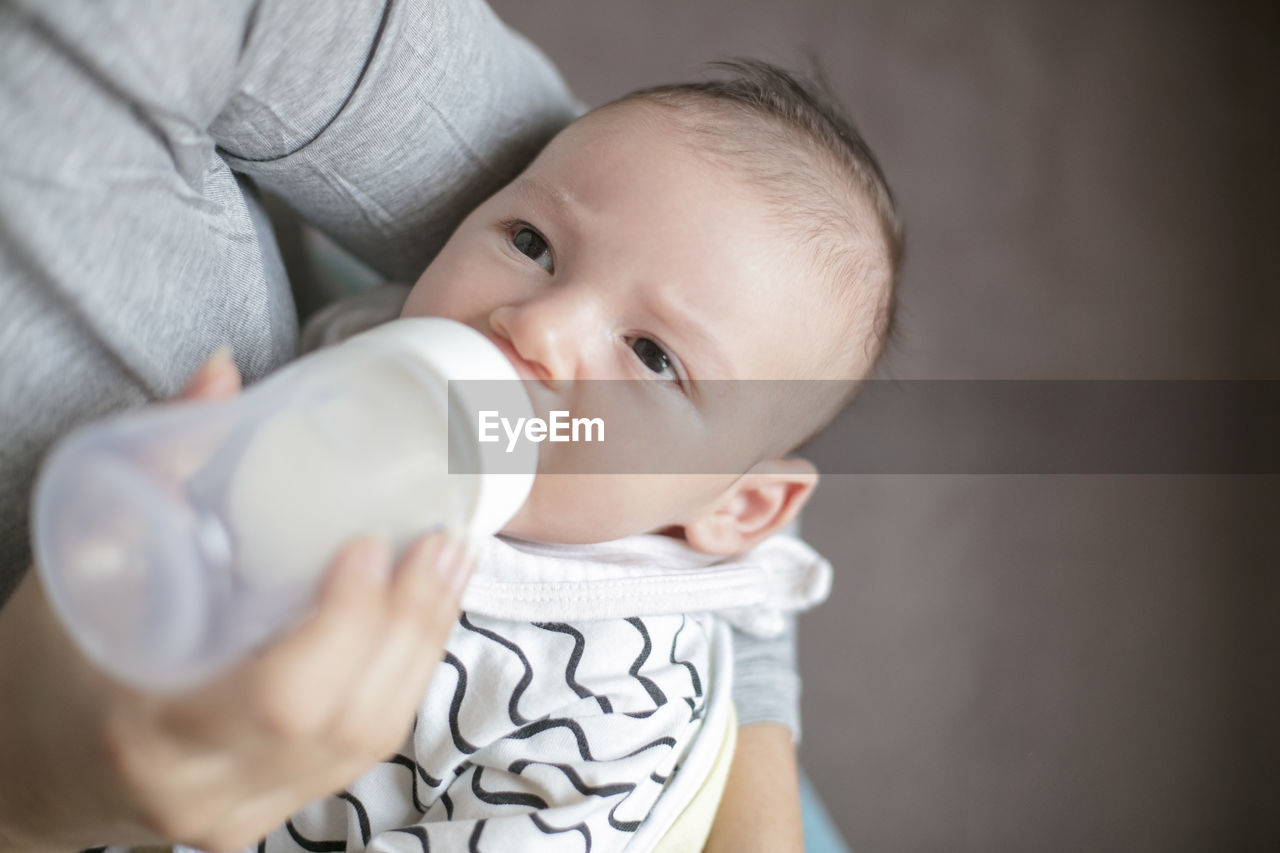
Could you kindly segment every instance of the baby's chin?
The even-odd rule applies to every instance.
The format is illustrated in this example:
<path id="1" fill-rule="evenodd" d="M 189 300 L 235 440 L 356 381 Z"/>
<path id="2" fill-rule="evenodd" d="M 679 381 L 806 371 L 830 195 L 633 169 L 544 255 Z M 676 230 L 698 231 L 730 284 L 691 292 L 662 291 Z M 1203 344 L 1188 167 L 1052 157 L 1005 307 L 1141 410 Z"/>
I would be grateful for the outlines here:
<path id="1" fill-rule="evenodd" d="M 732 475 L 693 475 L 676 477 L 658 475 L 550 474 L 540 472 L 525 503 L 500 531 L 504 535 L 528 541 L 555 544 L 589 544 L 613 541 L 640 534 L 654 534 L 683 539 L 685 526 L 710 510 L 736 478 Z"/>
<path id="2" fill-rule="evenodd" d="M 678 525 L 668 524 L 653 529 L 634 525 L 611 526 L 607 529 L 582 527 L 568 523 L 541 523 L 535 518 L 525 517 L 523 510 L 498 532 L 500 536 L 533 543 L 571 545 L 594 544 L 616 540 L 635 535 L 648 534 L 667 536 L 685 542 L 684 529 Z"/>

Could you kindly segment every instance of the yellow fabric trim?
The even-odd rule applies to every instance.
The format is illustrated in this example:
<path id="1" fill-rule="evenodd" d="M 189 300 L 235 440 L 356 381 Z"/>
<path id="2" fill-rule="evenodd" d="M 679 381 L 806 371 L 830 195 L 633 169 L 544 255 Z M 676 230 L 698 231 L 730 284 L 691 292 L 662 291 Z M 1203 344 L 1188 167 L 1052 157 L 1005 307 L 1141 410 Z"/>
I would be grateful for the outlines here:
<path id="1" fill-rule="evenodd" d="M 694 853 L 703 849 L 725 788 L 736 745 L 737 727 L 736 709 L 731 704 L 725 734 L 715 761 L 703 784 L 654 849 L 655 853 Z"/>

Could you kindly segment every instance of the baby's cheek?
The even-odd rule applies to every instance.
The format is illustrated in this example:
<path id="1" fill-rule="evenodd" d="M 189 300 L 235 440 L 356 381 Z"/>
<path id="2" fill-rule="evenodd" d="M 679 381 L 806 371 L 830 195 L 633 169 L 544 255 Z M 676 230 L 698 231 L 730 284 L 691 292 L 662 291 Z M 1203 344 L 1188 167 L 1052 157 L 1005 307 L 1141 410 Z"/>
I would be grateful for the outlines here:
<path id="1" fill-rule="evenodd" d="M 431 297 L 433 290 L 430 280 L 425 272 L 413 286 L 408 295 L 400 313 L 402 317 L 438 316 L 437 312 L 431 310 Z"/>
<path id="2" fill-rule="evenodd" d="M 428 272 L 419 279 L 410 292 L 401 313 L 401 317 L 441 317 L 465 322 L 449 285 L 439 281 Z"/>

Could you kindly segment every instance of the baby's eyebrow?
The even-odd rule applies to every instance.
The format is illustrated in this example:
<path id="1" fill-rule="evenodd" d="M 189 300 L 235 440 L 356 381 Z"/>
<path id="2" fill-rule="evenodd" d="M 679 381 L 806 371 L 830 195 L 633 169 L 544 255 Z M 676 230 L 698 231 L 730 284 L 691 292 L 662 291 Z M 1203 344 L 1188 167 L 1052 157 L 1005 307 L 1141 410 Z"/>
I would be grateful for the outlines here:
<path id="1" fill-rule="evenodd" d="M 579 222 L 577 206 L 568 192 L 539 178 L 522 175 L 513 185 L 513 189 L 523 196 L 536 208 L 541 211 L 550 209 L 557 217 L 575 227 Z"/>
<path id="2" fill-rule="evenodd" d="M 699 378 L 732 378 L 730 366 L 724 356 L 724 349 L 716 337 L 701 319 L 690 315 L 686 305 L 673 295 L 679 293 L 679 286 L 670 284 L 650 288 L 647 295 L 653 313 L 662 323 L 675 331 L 683 348 L 691 348 L 694 354 L 685 361 L 695 361 Z"/>

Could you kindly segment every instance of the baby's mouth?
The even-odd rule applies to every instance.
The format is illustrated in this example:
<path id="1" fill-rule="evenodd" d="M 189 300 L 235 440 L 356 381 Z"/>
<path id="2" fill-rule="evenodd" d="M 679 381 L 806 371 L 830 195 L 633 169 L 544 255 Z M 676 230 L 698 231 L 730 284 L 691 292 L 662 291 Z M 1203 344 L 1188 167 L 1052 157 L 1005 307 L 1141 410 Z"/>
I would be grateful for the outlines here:
<path id="1" fill-rule="evenodd" d="M 520 378 L 533 406 L 535 415 L 545 419 L 553 406 L 557 393 L 540 375 L 539 369 L 532 363 L 522 357 L 510 342 L 500 337 L 489 334 L 489 338 L 499 349 L 511 364 Z"/>
<path id="2" fill-rule="evenodd" d="M 535 366 L 519 354 L 511 343 L 504 338 L 488 333 L 489 340 L 499 349 L 512 365 L 521 379 L 528 381 L 539 381 L 538 372 Z"/>

